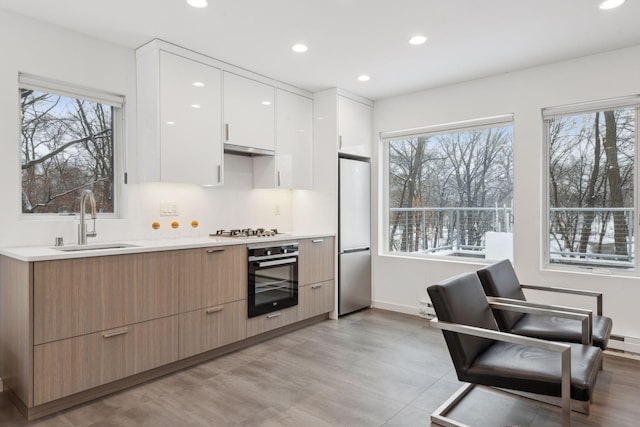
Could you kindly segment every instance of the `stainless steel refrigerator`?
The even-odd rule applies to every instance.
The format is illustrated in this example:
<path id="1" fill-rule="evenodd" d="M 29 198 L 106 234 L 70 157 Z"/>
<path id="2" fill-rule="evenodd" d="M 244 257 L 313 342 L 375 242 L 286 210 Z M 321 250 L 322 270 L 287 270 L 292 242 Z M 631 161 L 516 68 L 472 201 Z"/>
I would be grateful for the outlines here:
<path id="1" fill-rule="evenodd" d="M 370 172 L 370 165 L 369 161 L 350 158 L 339 158 L 339 211 L 338 258 L 339 281 L 338 288 L 338 314 L 342 315 L 350 313 L 360 309 L 370 307 L 371 303 L 371 255 L 370 244 L 371 236 L 370 203 L 371 199 Z"/>

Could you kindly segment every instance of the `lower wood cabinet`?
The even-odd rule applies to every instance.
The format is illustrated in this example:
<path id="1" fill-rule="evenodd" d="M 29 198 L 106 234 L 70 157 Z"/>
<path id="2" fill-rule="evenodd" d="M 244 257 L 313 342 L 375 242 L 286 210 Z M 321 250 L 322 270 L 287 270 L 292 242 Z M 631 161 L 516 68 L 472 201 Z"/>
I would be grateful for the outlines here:
<path id="1" fill-rule="evenodd" d="M 304 286 L 299 288 L 298 320 L 302 320 L 325 313 L 333 311 L 334 305 L 334 280 Z"/>
<path id="2" fill-rule="evenodd" d="M 178 360 L 178 316 L 172 316 L 77 337 L 34 346 L 34 405 L 38 405 L 172 362 Z"/>
<path id="3" fill-rule="evenodd" d="M 334 309 L 333 237 L 300 240 L 299 302 L 296 306 L 248 319 L 247 314 L 247 250 L 244 244 L 205 248 L 31 262 L 24 262 L 0 254 L 0 376 L 6 389 L 10 389 L 22 403 L 29 419 L 42 416 L 126 386 L 127 382 L 108 384 L 130 377 L 133 382 L 181 368 L 227 350 L 221 347 L 244 341 L 248 345 L 261 339 L 246 339 L 330 312 Z"/>
<path id="4" fill-rule="evenodd" d="M 246 338 L 247 324 L 247 300 L 241 300 L 234 302 L 180 314 L 179 319 L 179 355 L 181 359 L 223 346 Z"/>
<path id="5" fill-rule="evenodd" d="M 247 337 L 249 337 L 263 333 L 293 323 L 297 321 L 297 312 L 298 306 L 292 307 L 248 319 L 247 324 Z"/>

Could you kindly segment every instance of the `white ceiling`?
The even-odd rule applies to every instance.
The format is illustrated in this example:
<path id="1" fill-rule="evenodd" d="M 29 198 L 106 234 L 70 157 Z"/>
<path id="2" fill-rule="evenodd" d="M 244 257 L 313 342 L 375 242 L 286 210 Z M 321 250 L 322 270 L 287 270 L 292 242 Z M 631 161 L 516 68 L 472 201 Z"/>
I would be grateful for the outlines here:
<path id="1" fill-rule="evenodd" d="M 48 22 L 131 48 L 135 48 L 156 37 L 310 91 L 339 87 L 374 100 L 400 94 L 591 54 L 640 44 L 640 0 L 628 0 L 621 8 L 601 12 L 598 0 L 209 0 L 209 8 L 193 9 L 180 0 L 0 0 L 0 8 Z M 407 41 L 414 34 L 424 34 L 430 38 L 423 46 L 410 46 Z M 289 48 L 300 41 L 310 46 L 306 54 L 296 54 Z M 365 83 L 355 80 L 362 73 L 370 74 L 371 80 Z"/>

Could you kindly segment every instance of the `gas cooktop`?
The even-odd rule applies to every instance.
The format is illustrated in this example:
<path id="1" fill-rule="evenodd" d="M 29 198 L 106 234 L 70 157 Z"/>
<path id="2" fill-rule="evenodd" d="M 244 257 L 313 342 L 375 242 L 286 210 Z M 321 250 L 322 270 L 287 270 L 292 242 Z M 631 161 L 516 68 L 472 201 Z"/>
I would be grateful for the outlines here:
<path id="1" fill-rule="evenodd" d="M 246 228 L 244 229 L 218 230 L 214 233 L 210 234 L 210 237 L 224 237 L 245 238 L 249 238 L 270 237 L 275 236 L 283 233 L 278 233 L 278 229 L 272 229 L 258 228 L 254 229 L 250 228 Z"/>

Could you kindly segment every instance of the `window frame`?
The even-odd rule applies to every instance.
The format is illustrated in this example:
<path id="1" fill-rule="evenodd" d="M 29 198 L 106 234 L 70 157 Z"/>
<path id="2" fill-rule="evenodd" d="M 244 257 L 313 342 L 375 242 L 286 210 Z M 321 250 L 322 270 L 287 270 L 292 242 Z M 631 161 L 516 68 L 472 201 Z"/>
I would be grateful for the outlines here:
<path id="1" fill-rule="evenodd" d="M 378 238 L 379 254 L 385 256 L 415 258 L 476 265 L 483 265 L 495 262 L 492 259 L 449 255 L 441 255 L 406 252 L 397 252 L 391 251 L 388 244 L 390 235 L 389 195 L 390 147 L 389 142 L 398 139 L 437 135 L 437 134 L 460 132 L 507 126 L 511 126 L 513 135 L 515 136 L 515 116 L 513 113 L 504 114 L 460 121 L 450 122 L 413 128 L 380 132 L 379 136 L 382 146 L 382 166 L 381 171 L 382 175 L 382 225 L 383 229 Z M 515 143 L 515 137 L 512 140 L 512 148 Z M 515 237 L 515 228 L 513 232 Z"/>
<path id="2" fill-rule="evenodd" d="M 124 204 L 123 200 L 124 188 L 128 181 L 127 162 L 127 150 L 125 126 L 126 110 L 126 97 L 122 95 L 31 74 L 20 72 L 18 76 L 17 111 L 20 111 L 20 90 L 25 88 L 81 100 L 112 106 L 114 171 L 113 182 L 113 212 L 98 212 L 98 219 L 119 219 L 123 217 L 122 208 Z M 28 213 L 22 212 L 22 179 L 20 175 L 19 180 L 18 196 L 20 220 L 31 221 L 54 220 L 62 220 L 66 218 L 75 221 L 80 212 L 68 213 Z M 22 118 L 18 115 L 18 128 L 20 131 Z M 18 162 L 22 162 L 19 157 Z"/>
<path id="3" fill-rule="evenodd" d="M 550 271 L 577 272 L 583 273 L 588 272 L 620 276 L 637 276 L 639 271 L 638 262 L 638 250 L 640 246 L 637 235 L 639 230 L 640 218 L 638 217 L 640 180 L 639 173 L 638 155 L 640 151 L 638 146 L 640 127 L 640 95 L 632 95 L 623 97 L 550 107 L 541 109 L 542 141 L 542 160 L 543 169 L 542 178 L 541 225 L 540 229 L 541 245 L 541 268 Z M 633 224 L 634 230 L 633 241 L 634 258 L 632 267 L 573 265 L 569 263 L 551 262 L 550 231 L 550 193 L 549 189 L 550 145 L 549 127 L 546 123 L 548 119 L 563 117 L 569 115 L 585 114 L 626 108 L 635 108 L 635 120 L 633 180 L 634 187 L 633 192 L 634 197 L 633 206 Z"/>

